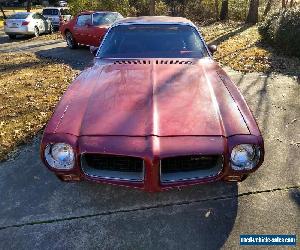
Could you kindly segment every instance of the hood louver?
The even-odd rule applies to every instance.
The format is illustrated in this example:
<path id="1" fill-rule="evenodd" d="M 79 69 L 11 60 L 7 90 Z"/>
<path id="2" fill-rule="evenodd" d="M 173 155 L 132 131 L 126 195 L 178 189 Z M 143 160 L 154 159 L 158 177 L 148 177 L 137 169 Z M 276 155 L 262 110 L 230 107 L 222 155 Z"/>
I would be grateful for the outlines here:
<path id="1" fill-rule="evenodd" d="M 192 61 L 184 60 L 156 60 L 156 64 L 193 64 L 193 62 Z"/>
<path id="2" fill-rule="evenodd" d="M 114 61 L 114 64 L 150 64 L 150 60 L 116 60 L 118 61 Z"/>
<path id="3" fill-rule="evenodd" d="M 158 64 L 179 64 L 192 65 L 193 63 L 193 61 L 185 60 L 156 60 L 155 63 Z M 114 61 L 114 64 L 151 64 L 151 61 L 149 60 L 118 60 Z"/>

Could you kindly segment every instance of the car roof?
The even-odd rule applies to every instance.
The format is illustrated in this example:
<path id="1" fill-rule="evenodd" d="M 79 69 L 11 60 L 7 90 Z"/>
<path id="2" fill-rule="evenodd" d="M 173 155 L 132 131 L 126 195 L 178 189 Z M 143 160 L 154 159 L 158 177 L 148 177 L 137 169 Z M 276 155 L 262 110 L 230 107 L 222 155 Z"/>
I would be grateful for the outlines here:
<path id="1" fill-rule="evenodd" d="M 79 13 L 79 15 L 86 14 L 103 13 L 113 13 L 120 14 L 118 12 L 106 11 L 83 11 Z"/>
<path id="2" fill-rule="evenodd" d="M 142 16 L 138 17 L 130 17 L 122 19 L 116 22 L 115 25 L 132 24 L 181 24 L 194 25 L 191 21 L 185 18 L 181 17 L 160 16 L 159 16 Z"/>
<path id="3" fill-rule="evenodd" d="M 68 7 L 47 7 L 43 8 L 43 10 L 46 9 L 68 9 Z"/>
<path id="4" fill-rule="evenodd" d="M 35 12 L 28 12 L 22 11 L 24 12 L 14 12 L 11 16 L 18 14 L 26 14 L 31 15 L 37 13 Z"/>

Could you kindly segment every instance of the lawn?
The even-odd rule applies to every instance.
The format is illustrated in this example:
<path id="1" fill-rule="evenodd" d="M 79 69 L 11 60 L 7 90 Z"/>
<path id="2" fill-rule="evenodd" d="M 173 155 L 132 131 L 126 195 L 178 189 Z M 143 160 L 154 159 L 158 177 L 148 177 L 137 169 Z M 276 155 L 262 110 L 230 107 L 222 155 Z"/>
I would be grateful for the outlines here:
<path id="1" fill-rule="evenodd" d="M 8 53 L 6 54 L 1 54 L 0 61 L 0 153 L 0 160 L 6 159 L 8 153 L 12 151 L 16 146 L 24 142 L 34 135 L 43 128 L 51 115 L 55 106 L 66 89 L 76 74 L 70 67 L 60 62 L 39 58 L 33 54 L 29 53 L 20 53 L 16 54 Z"/>
<path id="2" fill-rule="evenodd" d="M 298 77 L 300 70 L 300 58 L 293 58 L 282 55 L 277 51 L 261 42 L 261 38 L 258 32 L 257 26 L 248 26 L 242 23 L 231 22 L 221 23 L 222 22 L 204 26 L 199 25 L 201 31 L 207 42 L 218 45 L 218 50 L 214 56 L 217 61 L 224 65 L 226 65 L 236 70 L 244 72 L 262 72 L 266 73 L 277 72 Z"/>

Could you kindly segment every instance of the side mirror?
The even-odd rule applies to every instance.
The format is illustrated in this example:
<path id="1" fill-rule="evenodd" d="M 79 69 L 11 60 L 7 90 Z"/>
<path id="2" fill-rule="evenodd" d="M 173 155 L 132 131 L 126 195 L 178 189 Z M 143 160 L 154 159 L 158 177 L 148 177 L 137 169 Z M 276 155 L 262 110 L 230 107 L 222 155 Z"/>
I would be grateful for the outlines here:
<path id="1" fill-rule="evenodd" d="M 208 45 L 208 48 L 212 55 L 217 51 L 217 46 L 215 45 Z"/>
<path id="2" fill-rule="evenodd" d="M 93 56 L 96 56 L 98 49 L 98 47 L 92 46 L 90 46 L 90 51 L 92 55 L 93 53 Z"/>

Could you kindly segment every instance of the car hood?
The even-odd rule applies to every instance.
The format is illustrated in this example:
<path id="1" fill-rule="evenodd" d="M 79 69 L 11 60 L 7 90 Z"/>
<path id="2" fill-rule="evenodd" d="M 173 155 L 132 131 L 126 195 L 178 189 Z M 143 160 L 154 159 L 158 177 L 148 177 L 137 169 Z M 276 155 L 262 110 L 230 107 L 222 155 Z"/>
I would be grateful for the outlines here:
<path id="1" fill-rule="evenodd" d="M 213 60 L 207 58 L 195 61 L 181 60 L 149 60 L 113 61 L 96 63 L 93 67 L 84 71 L 71 85 L 63 97 L 48 125 L 46 132 L 67 133 L 79 136 L 111 135 L 124 136 L 229 136 L 235 134 L 249 134 L 249 131 L 236 103 L 215 70 L 217 66 Z"/>

